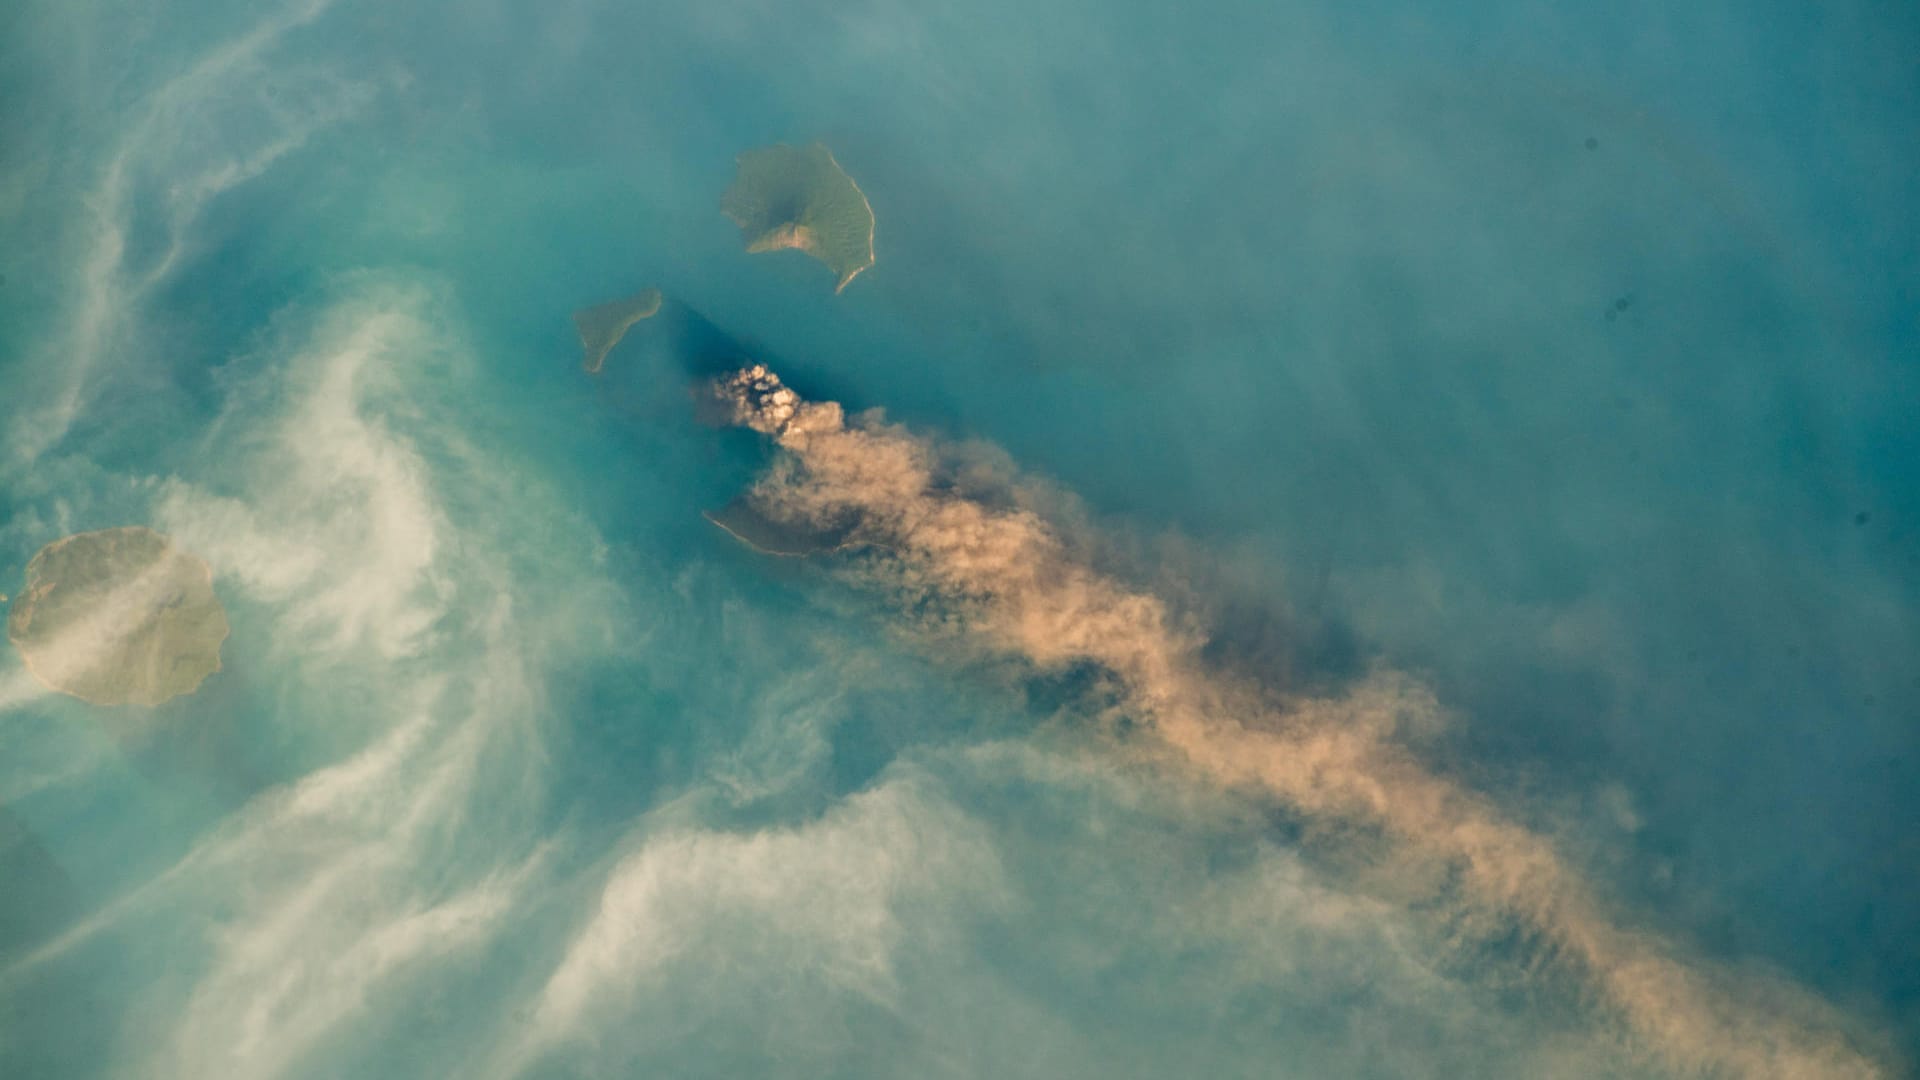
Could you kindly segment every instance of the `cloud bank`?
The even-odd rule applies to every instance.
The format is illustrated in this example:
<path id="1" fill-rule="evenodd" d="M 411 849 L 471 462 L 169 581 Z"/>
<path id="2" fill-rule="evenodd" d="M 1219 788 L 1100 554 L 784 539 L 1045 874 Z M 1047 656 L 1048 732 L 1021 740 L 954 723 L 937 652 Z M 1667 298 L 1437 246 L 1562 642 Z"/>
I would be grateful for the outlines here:
<path id="1" fill-rule="evenodd" d="M 201 692 L 244 703 L 259 734 L 297 764 L 291 777 L 250 794 L 171 862 L 0 971 L 0 999 L 34 992 L 43 976 L 110 950 L 148 962 L 153 977 L 136 980 L 112 1050 L 119 1074 L 160 1077 L 304 1075 L 351 1057 L 357 1042 L 338 1035 L 373 1025 L 407 988 L 432 983 L 495 942 L 549 866 L 557 840 L 539 828 L 548 772 L 547 688 L 551 669 L 607 640 L 617 601 L 595 573 L 593 532 L 466 438 L 444 395 L 473 377 L 451 313 L 430 287 L 373 275 L 349 282 L 317 312 L 284 319 L 260 369 L 237 381 L 227 414 L 211 429 L 204 475 L 155 483 L 154 523 L 206 559 L 239 627 L 228 670 Z M 171 713 L 175 739 L 222 708 L 187 698 Z M 518 538 L 531 524 L 562 527 L 532 554 Z"/>
<path id="2" fill-rule="evenodd" d="M 497 1076 L 519 1075 L 555 1047 L 583 1035 L 598 1041 L 628 1041 L 634 1026 L 667 1044 L 682 1036 L 671 1017 L 730 1015 L 741 1032 L 772 1022 L 788 1029 L 773 1038 L 799 1054 L 833 1039 L 821 1012 L 849 999 L 889 1010 L 899 995 L 895 967 L 898 953 L 932 947 L 962 915 L 979 916 L 1009 902 L 1002 871 L 988 835 L 944 798 L 931 780 L 905 769 L 804 826 L 732 833 L 674 823 L 675 807 L 664 807 L 636 830 L 641 842 L 612 866 L 591 911 L 534 997 L 523 1038 L 492 1060 Z"/>

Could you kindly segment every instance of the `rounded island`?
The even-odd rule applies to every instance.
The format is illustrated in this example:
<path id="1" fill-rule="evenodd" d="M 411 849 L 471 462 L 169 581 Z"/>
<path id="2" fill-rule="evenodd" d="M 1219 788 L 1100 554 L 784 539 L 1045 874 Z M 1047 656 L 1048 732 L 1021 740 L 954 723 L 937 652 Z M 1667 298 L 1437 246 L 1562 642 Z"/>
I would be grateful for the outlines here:
<path id="1" fill-rule="evenodd" d="M 14 598 L 8 617 L 8 636 L 33 674 L 49 688 L 98 705 L 156 705 L 195 690 L 207 676 L 220 669 L 220 649 L 230 630 L 225 611 L 213 591 L 208 564 L 175 546 L 168 537 L 145 527 L 131 526 L 75 534 L 47 544 L 28 564 L 24 589 Z"/>

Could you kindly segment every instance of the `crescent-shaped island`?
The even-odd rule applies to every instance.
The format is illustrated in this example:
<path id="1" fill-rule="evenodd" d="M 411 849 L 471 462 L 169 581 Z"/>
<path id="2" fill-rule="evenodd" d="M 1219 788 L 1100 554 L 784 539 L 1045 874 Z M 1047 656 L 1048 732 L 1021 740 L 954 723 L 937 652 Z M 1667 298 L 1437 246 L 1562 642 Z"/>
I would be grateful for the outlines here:
<path id="1" fill-rule="evenodd" d="M 800 250 L 826 265 L 837 276 L 836 293 L 874 263 L 873 239 L 875 219 L 867 198 L 825 145 L 817 142 L 800 149 L 783 144 L 745 151 L 738 156 L 736 180 L 721 197 L 721 209 L 740 229 L 748 253 Z"/>
<path id="2" fill-rule="evenodd" d="M 618 344 L 633 325 L 658 314 L 664 298 L 659 288 L 649 287 L 629 297 L 578 310 L 572 316 L 584 353 L 584 369 L 590 373 L 599 373 L 609 352 Z"/>

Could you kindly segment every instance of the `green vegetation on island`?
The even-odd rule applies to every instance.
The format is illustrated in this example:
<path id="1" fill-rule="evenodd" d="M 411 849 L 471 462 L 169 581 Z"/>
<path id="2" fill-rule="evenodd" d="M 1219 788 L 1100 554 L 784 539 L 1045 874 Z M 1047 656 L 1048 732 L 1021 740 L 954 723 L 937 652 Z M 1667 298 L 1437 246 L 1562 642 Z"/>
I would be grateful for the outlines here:
<path id="1" fill-rule="evenodd" d="M 837 277 L 836 293 L 874 263 L 873 238 L 875 219 L 868 200 L 823 144 L 815 143 L 800 149 L 782 144 L 740 153 L 736 180 L 722 196 L 721 210 L 740 227 L 748 253 L 793 249 L 800 250 L 824 263 Z"/>
<path id="2" fill-rule="evenodd" d="M 211 571 L 204 561 L 175 547 L 167 536 L 137 525 L 76 534 L 47 544 L 27 565 L 25 589 L 13 600 L 8 619 L 8 635 L 29 669 L 47 687 L 98 705 L 155 705 L 195 690 L 207 676 L 219 670 L 221 645 L 230 632 L 226 612 L 212 590 Z"/>
<path id="3" fill-rule="evenodd" d="M 655 316 L 662 304 L 662 294 L 658 288 L 648 287 L 630 297 L 574 311 L 573 318 L 585 355 L 584 366 L 589 373 L 598 373 L 602 368 L 605 358 L 636 322 Z"/>

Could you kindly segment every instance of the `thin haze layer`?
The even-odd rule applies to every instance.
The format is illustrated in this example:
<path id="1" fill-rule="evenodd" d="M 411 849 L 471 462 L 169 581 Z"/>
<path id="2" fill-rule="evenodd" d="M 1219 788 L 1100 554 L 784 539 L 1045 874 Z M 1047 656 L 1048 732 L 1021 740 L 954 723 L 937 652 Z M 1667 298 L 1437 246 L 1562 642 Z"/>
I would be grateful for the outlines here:
<path id="1" fill-rule="evenodd" d="M 1196 656 L 1202 637 L 1178 624 L 1164 601 L 1103 574 L 1073 555 L 1056 530 L 1029 509 L 996 507 L 960 494 L 940 480 L 936 450 L 922 439 L 868 417 L 850 423 L 838 403 L 805 401 L 762 364 L 719 379 L 713 390 L 736 424 L 769 435 L 786 454 L 752 494 L 762 511 L 802 527 L 858 519 L 852 540 L 870 546 L 872 556 L 861 563 L 871 582 L 922 609 L 940 610 L 945 625 L 1044 667 L 1091 662 L 1113 673 L 1122 688 L 1119 704 L 1210 780 L 1270 795 L 1305 815 L 1377 828 L 1396 842 L 1397 858 L 1455 870 L 1468 911 L 1521 918 L 1550 950 L 1588 980 L 1597 996 L 1648 1049 L 1678 1068 L 1757 1077 L 1875 1077 L 1883 1073 L 1839 1032 L 1843 1021 L 1823 1004 L 1780 985 L 1735 990 L 1720 971 L 1681 961 L 1672 945 L 1619 924 L 1547 839 L 1508 819 L 1489 800 L 1428 770 L 1389 738 L 1399 726 L 1435 714 L 1434 699 L 1407 679 L 1379 675 L 1343 697 L 1283 699 L 1265 688 L 1208 670 Z"/>

